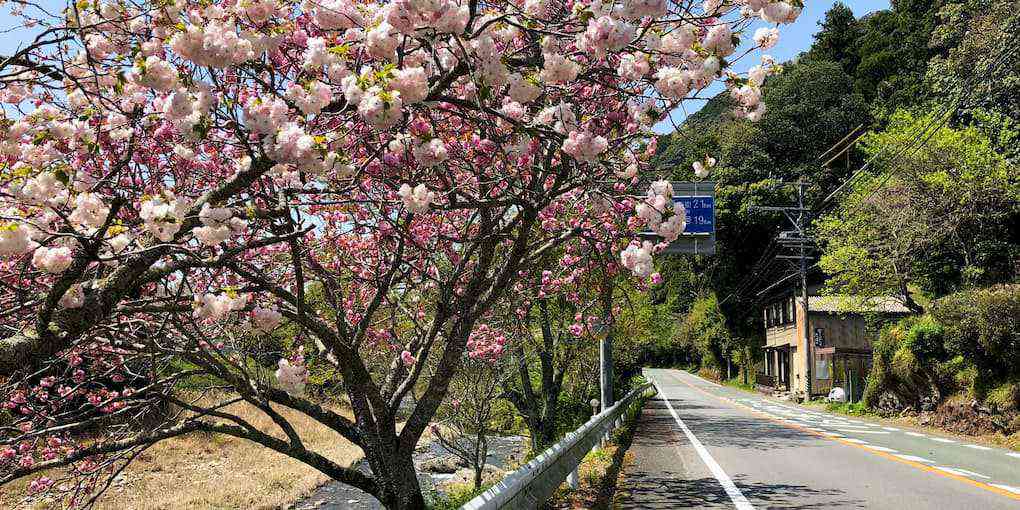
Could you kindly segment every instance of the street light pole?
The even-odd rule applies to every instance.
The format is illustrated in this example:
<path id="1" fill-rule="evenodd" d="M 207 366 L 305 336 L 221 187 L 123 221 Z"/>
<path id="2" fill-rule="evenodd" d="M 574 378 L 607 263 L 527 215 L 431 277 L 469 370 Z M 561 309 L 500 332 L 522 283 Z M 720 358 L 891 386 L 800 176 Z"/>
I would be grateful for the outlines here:
<path id="1" fill-rule="evenodd" d="M 613 405 L 613 377 L 612 344 L 611 326 L 612 308 L 613 285 L 611 277 L 607 277 L 602 294 L 603 321 L 602 322 L 599 343 L 600 377 L 600 390 L 601 410 L 604 411 Z"/>
<path id="2" fill-rule="evenodd" d="M 613 395 L 612 380 L 613 376 L 612 357 L 612 340 L 607 328 L 606 333 L 600 340 L 600 346 L 599 350 L 600 358 L 600 374 L 601 410 L 604 411 L 613 405 Z"/>

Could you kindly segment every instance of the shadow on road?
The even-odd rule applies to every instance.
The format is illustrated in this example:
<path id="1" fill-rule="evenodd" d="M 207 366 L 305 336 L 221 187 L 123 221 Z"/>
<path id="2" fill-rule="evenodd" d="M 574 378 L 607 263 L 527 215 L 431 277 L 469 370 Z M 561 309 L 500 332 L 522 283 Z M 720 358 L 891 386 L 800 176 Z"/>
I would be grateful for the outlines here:
<path id="1" fill-rule="evenodd" d="M 648 400 L 643 409 L 631 447 L 637 462 L 627 467 L 616 497 L 618 509 L 731 508 L 734 504 L 717 479 L 711 476 L 698 459 L 697 470 L 689 473 L 677 456 L 672 446 L 688 443 L 662 399 Z M 696 403 L 681 399 L 670 399 L 670 403 L 699 440 L 709 448 L 715 446 L 745 450 L 749 457 L 759 451 L 811 447 L 819 442 L 817 437 L 758 418 L 737 415 L 729 408 L 708 403 Z M 834 508 L 867 508 L 865 501 L 850 497 L 843 489 L 823 488 L 780 482 L 756 482 L 737 475 L 732 478 L 745 497 L 757 508 L 809 509 Z M 779 471 L 783 466 L 774 466 Z"/>
<path id="2" fill-rule="evenodd" d="M 626 486 L 620 489 L 618 502 L 621 509 L 644 509 L 732 507 L 731 499 L 715 478 L 683 479 L 660 476 L 650 476 L 640 473 L 628 473 Z M 822 508 L 867 508 L 863 501 L 848 499 L 841 489 L 817 489 L 802 485 L 767 483 L 750 483 L 735 479 L 736 483 L 746 498 L 757 508 L 809 509 Z M 811 503 L 801 504 L 804 500 Z"/>
<path id="3" fill-rule="evenodd" d="M 679 399 L 672 399 L 671 403 L 686 424 L 703 444 L 707 446 L 719 445 L 756 450 L 773 450 L 779 448 L 803 448 L 819 441 L 815 436 L 758 418 L 734 416 L 721 416 L 717 414 L 707 416 L 697 413 L 702 410 L 716 410 L 720 408 L 687 403 Z M 645 404 L 634 445 L 658 446 L 674 443 L 675 437 L 671 432 L 677 425 L 662 400 L 651 400 Z"/>

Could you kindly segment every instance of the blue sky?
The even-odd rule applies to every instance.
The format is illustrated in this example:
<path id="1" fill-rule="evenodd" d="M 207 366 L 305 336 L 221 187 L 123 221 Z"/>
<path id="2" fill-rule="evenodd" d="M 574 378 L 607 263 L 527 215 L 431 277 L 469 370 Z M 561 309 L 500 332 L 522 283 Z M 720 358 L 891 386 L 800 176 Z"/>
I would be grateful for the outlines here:
<path id="1" fill-rule="evenodd" d="M 794 24 L 780 26 L 780 42 L 767 52 L 781 62 L 786 62 L 811 46 L 814 34 L 819 30 L 818 23 L 836 1 L 805 0 L 805 10 Z M 878 10 L 890 8 L 890 0 L 844 0 L 843 3 L 851 7 L 857 17 Z M 671 115 L 674 122 L 679 125 L 687 114 L 694 113 L 704 105 L 704 101 L 691 101 L 682 108 L 675 110 Z M 743 72 L 760 62 L 761 51 L 751 53 L 735 64 L 734 71 Z M 655 126 L 655 131 L 661 133 L 673 132 L 673 123 L 666 119 Z M 720 81 L 701 94 L 702 97 L 709 98 L 725 89 Z M 752 35 L 757 26 L 749 30 Z"/>

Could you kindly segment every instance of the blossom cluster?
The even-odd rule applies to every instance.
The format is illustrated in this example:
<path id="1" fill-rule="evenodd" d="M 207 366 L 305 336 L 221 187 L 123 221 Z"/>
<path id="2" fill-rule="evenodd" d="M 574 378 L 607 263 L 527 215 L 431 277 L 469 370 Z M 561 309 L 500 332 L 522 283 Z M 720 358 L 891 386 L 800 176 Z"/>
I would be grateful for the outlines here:
<path id="1" fill-rule="evenodd" d="M 475 330 L 471 332 L 467 342 L 467 348 L 468 356 L 473 359 L 486 360 L 490 361 L 498 359 L 503 355 L 505 347 L 507 343 L 507 337 L 504 333 L 486 324 L 481 324 Z"/>
<path id="2" fill-rule="evenodd" d="M 158 383 L 130 385 L 114 345 L 177 366 L 178 359 L 249 366 L 242 346 L 208 353 L 240 330 L 269 334 L 286 318 L 340 373 L 351 367 L 376 375 L 366 364 L 386 357 L 411 388 L 440 347 L 488 361 L 506 353 L 509 331 L 485 314 L 511 291 L 534 302 L 556 296 L 580 310 L 593 305 L 601 274 L 628 270 L 641 278 L 653 277 L 656 243 L 630 241 L 645 230 L 669 243 L 683 232 L 686 217 L 667 181 L 655 181 L 642 197 L 633 188 L 647 176 L 658 145 L 652 127 L 685 102 L 723 80 L 737 103 L 737 115 L 753 120 L 763 116 L 762 91 L 768 76 L 782 69 L 767 57 L 744 77 L 729 71 L 743 42 L 768 50 L 779 40 L 775 25 L 793 22 L 802 10 L 800 0 L 604 0 L 550 1 L 384 0 L 379 2 L 250 0 L 142 0 L 134 2 L 80 2 L 23 18 L 53 35 L 34 42 L 0 76 L 0 280 L 30 297 L 0 320 L 4 330 L 47 340 L 46 363 L 65 371 L 42 390 L 37 380 L 14 381 L 9 402 L 18 420 L 0 434 L 3 444 L 18 445 L 17 433 L 55 425 L 61 405 L 102 414 L 159 401 L 132 393 L 158 391 Z M 302 393 L 308 377 L 302 350 L 276 364 L 276 383 L 293 396 Z M 45 441 L 61 434 L 39 432 L 25 452 L 0 449 L 2 467 L 74 449 L 64 443 L 48 451 Z M 434 343 L 427 332 L 458 330 L 464 335 Z M 580 333 L 592 325 L 586 310 L 571 328 Z M 707 158 L 695 172 L 703 179 L 713 163 Z M 334 355 L 357 345 L 342 364 Z M 38 479 L 37 491 L 53 490 L 52 483 Z M 756 19 L 770 25 L 751 35 Z"/>
<path id="3" fill-rule="evenodd" d="M 303 348 L 299 348 L 297 352 L 288 358 L 281 358 L 278 362 L 278 367 L 275 373 L 276 379 L 281 389 L 291 395 L 298 396 L 303 395 L 308 379 L 308 372 L 305 363 Z"/>

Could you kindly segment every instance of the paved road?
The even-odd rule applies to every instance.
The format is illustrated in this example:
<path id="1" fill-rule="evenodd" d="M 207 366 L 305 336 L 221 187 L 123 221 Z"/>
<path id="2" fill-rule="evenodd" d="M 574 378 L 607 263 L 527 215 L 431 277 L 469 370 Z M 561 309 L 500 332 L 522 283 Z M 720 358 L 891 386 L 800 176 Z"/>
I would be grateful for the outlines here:
<path id="1" fill-rule="evenodd" d="M 1020 509 L 1020 454 L 961 441 L 810 410 L 712 383 L 683 371 L 649 369 L 644 374 L 661 392 L 645 406 L 632 447 L 635 461 L 626 471 L 621 488 L 621 508 L 805 508 L 944 509 Z"/>

